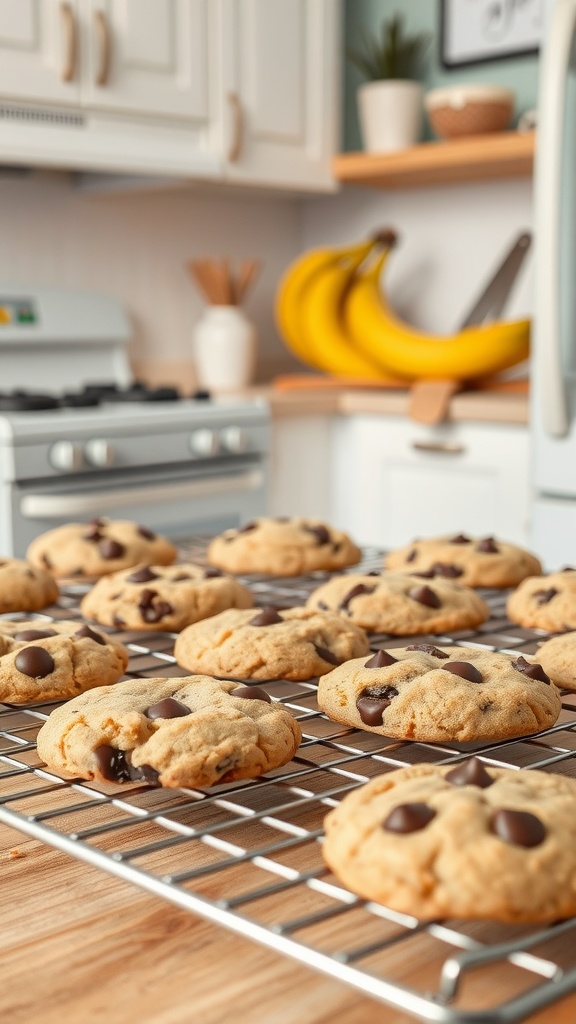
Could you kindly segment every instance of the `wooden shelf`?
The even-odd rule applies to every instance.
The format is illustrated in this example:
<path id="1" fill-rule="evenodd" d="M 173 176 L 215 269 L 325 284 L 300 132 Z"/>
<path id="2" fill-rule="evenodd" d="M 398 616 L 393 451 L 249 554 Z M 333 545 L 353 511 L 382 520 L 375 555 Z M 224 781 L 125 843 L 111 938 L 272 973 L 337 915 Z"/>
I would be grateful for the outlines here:
<path id="1" fill-rule="evenodd" d="M 333 159 L 333 173 L 339 182 L 362 185 L 369 185 L 388 189 L 420 187 L 457 182 L 468 182 L 530 176 L 532 172 L 535 146 L 535 132 L 521 132 L 512 131 L 484 135 L 470 136 L 448 141 L 428 142 L 396 152 L 382 153 L 351 152 L 338 155 Z"/>

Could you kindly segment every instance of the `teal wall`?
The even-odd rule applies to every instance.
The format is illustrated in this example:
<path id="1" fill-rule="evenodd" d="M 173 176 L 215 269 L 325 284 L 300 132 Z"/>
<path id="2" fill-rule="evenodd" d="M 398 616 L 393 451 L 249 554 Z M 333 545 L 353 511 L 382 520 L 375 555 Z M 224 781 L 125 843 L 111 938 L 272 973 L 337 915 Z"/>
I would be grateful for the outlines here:
<path id="1" fill-rule="evenodd" d="M 433 37 L 422 79 L 426 90 L 436 87 L 471 82 L 503 85 L 514 90 L 516 94 L 516 109 L 514 123 L 523 112 L 536 106 L 538 59 L 536 55 L 523 56 L 460 68 L 443 69 L 440 59 L 440 0 L 345 0 L 344 47 L 361 48 L 362 33 L 378 30 L 383 21 L 399 11 L 403 12 L 406 30 L 410 32 L 428 31 Z M 358 150 L 361 144 L 356 107 L 356 88 L 363 80 L 359 73 L 347 58 L 344 52 L 344 78 L 345 98 L 343 132 L 343 149 Z M 426 122 L 425 137 L 430 139 L 431 133 Z"/>

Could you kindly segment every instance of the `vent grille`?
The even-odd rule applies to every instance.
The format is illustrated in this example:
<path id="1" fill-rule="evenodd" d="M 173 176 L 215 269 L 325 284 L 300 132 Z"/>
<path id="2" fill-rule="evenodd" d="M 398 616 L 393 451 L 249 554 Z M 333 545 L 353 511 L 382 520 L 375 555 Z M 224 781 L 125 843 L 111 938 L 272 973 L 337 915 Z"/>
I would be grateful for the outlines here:
<path id="1" fill-rule="evenodd" d="M 85 118 L 83 114 L 40 108 L 0 104 L 0 119 L 6 121 L 33 124 L 51 125 L 57 127 L 65 127 L 80 128 L 85 125 Z"/>

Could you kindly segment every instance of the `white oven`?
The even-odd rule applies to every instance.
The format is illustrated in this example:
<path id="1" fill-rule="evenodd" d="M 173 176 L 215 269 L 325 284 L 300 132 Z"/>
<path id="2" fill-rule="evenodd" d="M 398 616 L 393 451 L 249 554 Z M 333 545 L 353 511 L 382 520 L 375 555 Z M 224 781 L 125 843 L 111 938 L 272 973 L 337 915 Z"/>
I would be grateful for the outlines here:
<path id="1" fill-rule="evenodd" d="M 269 440 L 269 411 L 266 403 L 258 398 L 213 397 L 203 393 L 183 399 L 174 389 L 152 389 L 131 384 L 124 352 L 129 328 L 120 308 L 107 299 L 61 291 L 0 287 L 0 555 L 22 556 L 33 537 L 59 524 L 105 516 L 133 519 L 176 540 L 194 534 L 211 533 L 241 523 L 266 512 Z"/>

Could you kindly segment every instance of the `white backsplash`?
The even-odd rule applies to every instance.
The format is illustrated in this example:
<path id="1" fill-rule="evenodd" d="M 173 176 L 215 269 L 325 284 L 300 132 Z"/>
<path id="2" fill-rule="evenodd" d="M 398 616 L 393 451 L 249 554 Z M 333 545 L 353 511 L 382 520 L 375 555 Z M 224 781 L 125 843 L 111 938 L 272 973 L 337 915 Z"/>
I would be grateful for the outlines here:
<path id="1" fill-rule="evenodd" d="M 206 256 L 261 259 L 264 268 L 247 301 L 246 310 L 257 326 L 259 341 L 258 379 L 265 380 L 275 373 L 302 370 L 277 337 L 273 313 L 275 290 L 281 273 L 300 250 L 319 244 L 355 241 L 380 227 L 393 226 L 399 233 L 399 245 L 391 264 L 387 284 L 392 303 L 399 313 L 425 330 L 447 332 L 454 330 L 518 232 L 532 228 L 532 190 L 529 178 L 405 191 L 389 191 L 349 187 L 337 195 L 304 200 L 271 194 L 227 193 L 214 189 L 194 188 L 97 195 L 77 191 L 67 175 L 45 173 L 22 179 L 0 178 L 0 221 L 3 229 L 0 250 L 0 280 L 92 289 L 118 296 L 126 305 L 135 325 L 130 354 L 136 368 L 164 367 L 174 365 L 177 377 L 187 383 L 193 377 L 191 331 L 204 306 L 184 267 L 189 260 Z M 533 261 L 529 253 L 505 315 L 532 314 Z"/>

